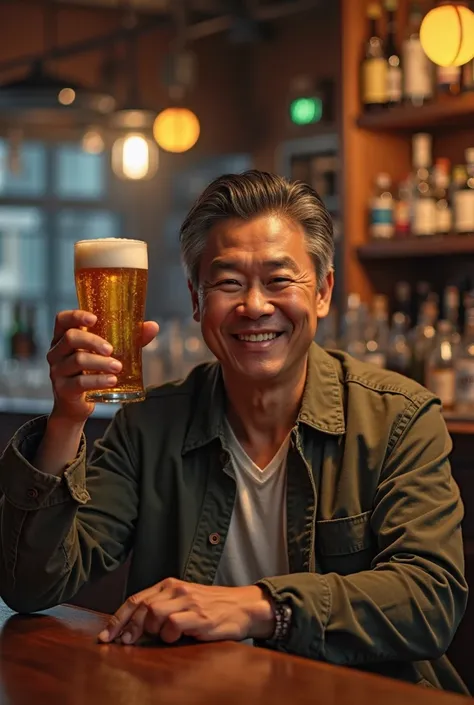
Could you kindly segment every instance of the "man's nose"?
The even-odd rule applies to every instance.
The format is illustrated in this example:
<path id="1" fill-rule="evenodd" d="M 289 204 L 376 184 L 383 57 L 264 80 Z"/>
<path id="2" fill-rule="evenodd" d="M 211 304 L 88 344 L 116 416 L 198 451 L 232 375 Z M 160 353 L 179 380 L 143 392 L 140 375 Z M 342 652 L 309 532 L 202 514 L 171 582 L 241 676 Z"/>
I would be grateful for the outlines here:
<path id="1" fill-rule="evenodd" d="M 257 285 L 248 287 L 244 294 L 244 298 L 239 308 L 239 312 L 246 317 L 253 319 L 257 319 L 265 315 L 271 315 L 274 311 L 274 305 L 269 301 L 266 291 L 260 286 Z"/>

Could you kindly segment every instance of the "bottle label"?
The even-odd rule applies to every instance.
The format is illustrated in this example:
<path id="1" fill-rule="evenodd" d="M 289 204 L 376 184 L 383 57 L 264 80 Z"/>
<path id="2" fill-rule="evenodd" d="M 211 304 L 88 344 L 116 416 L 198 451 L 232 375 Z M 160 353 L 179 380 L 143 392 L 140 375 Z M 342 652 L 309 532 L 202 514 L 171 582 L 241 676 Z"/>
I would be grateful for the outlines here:
<path id="1" fill-rule="evenodd" d="M 470 189 L 455 192 L 454 197 L 455 225 L 455 230 L 460 233 L 467 232 L 474 232 L 474 191 Z"/>
<path id="2" fill-rule="evenodd" d="M 436 369 L 430 371 L 430 390 L 440 399 L 443 406 L 449 407 L 454 405 L 455 397 L 455 378 L 454 369 Z"/>
<path id="3" fill-rule="evenodd" d="M 408 201 L 397 201 L 395 208 L 395 228 L 397 233 L 401 234 L 408 233 L 410 229 L 410 205 Z"/>
<path id="4" fill-rule="evenodd" d="M 390 199 L 383 198 L 373 200 L 370 216 L 370 235 L 374 238 L 388 238 L 392 237 L 394 233 L 393 214 L 393 201 Z"/>
<path id="5" fill-rule="evenodd" d="M 402 72 L 400 66 L 390 66 L 389 64 L 387 72 L 387 96 L 388 100 L 392 103 L 397 103 L 401 102 L 402 98 Z"/>
<path id="6" fill-rule="evenodd" d="M 437 221 L 436 205 L 434 199 L 430 198 L 419 198 L 414 203 L 413 234 L 418 236 L 433 235 L 436 231 L 436 219 Z"/>
<path id="7" fill-rule="evenodd" d="M 431 64 L 422 47 L 420 40 L 411 38 L 403 43 L 403 60 L 405 83 L 404 88 L 406 97 L 431 97 L 433 92 Z"/>
<path id="8" fill-rule="evenodd" d="M 462 404 L 468 404 L 474 406 L 474 359 L 459 359 L 456 364 L 456 402 Z"/>
<path id="9" fill-rule="evenodd" d="M 364 104 L 384 104 L 387 99 L 386 83 L 387 69 L 387 64 L 384 58 L 372 58 L 364 61 L 362 69 L 362 100 Z"/>
<path id="10" fill-rule="evenodd" d="M 452 228 L 452 212 L 450 207 L 446 207 L 437 209 L 436 220 L 436 232 L 440 234 L 447 234 L 451 232 Z"/>

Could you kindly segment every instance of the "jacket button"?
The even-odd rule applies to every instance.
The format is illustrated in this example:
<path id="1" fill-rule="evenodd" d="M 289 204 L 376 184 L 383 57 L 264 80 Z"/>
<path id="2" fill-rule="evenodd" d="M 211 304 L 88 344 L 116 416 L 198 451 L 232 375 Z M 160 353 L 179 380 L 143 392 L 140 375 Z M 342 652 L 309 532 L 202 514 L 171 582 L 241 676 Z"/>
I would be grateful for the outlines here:
<path id="1" fill-rule="evenodd" d="M 214 545 L 218 545 L 220 543 L 221 539 L 220 534 L 216 532 L 215 533 L 211 533 L 209 536 L 209 540 L 210 544 Z"/>
<path id="2" fill-rule="evenodd" d="M 30 488 L 27 492 L 27 497 L 33 499 L 38 497 L 38 490 L 35 488 Z"/>

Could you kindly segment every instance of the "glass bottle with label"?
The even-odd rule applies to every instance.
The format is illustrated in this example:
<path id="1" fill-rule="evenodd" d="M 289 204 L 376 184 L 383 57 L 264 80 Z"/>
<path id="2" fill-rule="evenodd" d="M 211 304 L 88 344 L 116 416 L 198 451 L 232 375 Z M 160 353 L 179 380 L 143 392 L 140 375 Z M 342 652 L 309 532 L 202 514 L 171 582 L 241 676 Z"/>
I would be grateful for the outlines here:
<path id="1" fill-rule="evenodd" d="M 446 235 L 452 232 L 452 211 L 450 199 L 450 163 L 449 159 L 443 158 L 436 159 L 434 170 L 434 195 L 436 207 L 436 222 L 435 233 L 441 235 Z"/>
<path id="2" fill-rule="evenodd" d="M 385 107 L 387 103 L 387 62 L 384 50 L 383 38 L 378 34 L 377 24 L 381 17 L 381 8 L 379 2 L 369 2 L 367 9 L 367 15 L 369 22 L 369 28 L 368 37 L 364 46 L 364 55 L 361 66 L 361 100 L 364 111 L 376 111 Z"/>
<path id="3" fill-rule="evenodd" d="M 400 182 L 398 188 L 398 197 L 394 204 L 394 217 L 395 237 L 400 238 L 406 237 L 410 234 L 411 228 L 412 187 L 410 178 L 409 176 Z"/>
<path id="4" fill-rule="evenodd" d="M 457 410 L 462 413 L 474 414 L 474 308 L 472 307 L 467 309 L 464 335 L 458 356 L 455 363 L 455 376 L 456 406 Z"/>
<path id="5" fill-rule="evenodd" d="M 433 65 L 423 50 L 420 39 L 420 28 L 423 17 L 423 12 L 418 2 L 412 2 L 410 7 L 408 27 L 408 31 L 402 47 L 402 57 L 404 76 L 404 97 L 406 101 L 417 106 L 421 106 L 433 97 Z"/>
<path id="6" fill-rule="evenodd" d="M 398 8 L 398 0 L 385 0 L 385 8 L 387 12 L 387 25 L 386 48 L 385 52 L 387 59 L 387 97 L 388 105 L 399 105 L 402 101 L 403 93 L 401 53 L 398 49 L 397 40 L 397 34 L 396 15 Z"/>
<path id="7" fill-rule="evenodd" d="M 468 148 L 465 153 L 467 163 L 465 168 L 459 167 L 456 168 L 454 189 L 453 192 L 454 226 L 456 232 L 461 234 L 474 233 L 474 148 Z"/>
<path id="8" fill-rule="evenodd" d="M 412 222 L 412 234 L 416 236 L 426 236 L 433 235 L 436 231 L 436 222 L 437 218 L 436 205 L 432 184 L 430 171 L 432 164 L 431 148 L 432 144 L 431 135 L 424 133 L 418 133 L 413 136 L 412 145 L 413 152 L 412 153 L 414 177 L 413 178 L 414 184 Z"/>
<path id="9" fill-rule="evenodd" d="M 377 175 L 375 183 L 375 192 L 370 204 L 369 233 L 370 237 L 376 239 L 391 239 L 394 235 L 394 200 L 391 191 L 391 176 L 385 173 L 381 173 Z"/>
<path id="10" fill-rule="evenodd" d="M 457 347 L 453 341 L 453 333 L 451 324 L 445 320 L 439 320 L 437 326 L 437 331 L 434 346 L 428 360 L 427 369 L 427 378 L 426 383 L 428 388 L 441 400 L 442 404 L 445 409 L 452 409 L 455 404 L 455 365 L 457 354 Z"/>

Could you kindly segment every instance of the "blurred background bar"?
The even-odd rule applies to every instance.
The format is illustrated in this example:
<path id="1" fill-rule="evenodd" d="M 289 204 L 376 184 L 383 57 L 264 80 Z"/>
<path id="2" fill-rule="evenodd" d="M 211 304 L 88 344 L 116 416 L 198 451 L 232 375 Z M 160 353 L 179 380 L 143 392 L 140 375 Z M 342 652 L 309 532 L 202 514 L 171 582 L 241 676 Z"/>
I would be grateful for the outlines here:
<path id="1" fill-rule="evenodd" d="M 261 168 L 309 182 L 321 195 L 334 219 L 336 287 L 331 313 L 320 325 L 315 339 L 326 348 L 342 347 L 358 358 L 416 379 L 439 395 L 454 443 L 452 464 L 466 507 L 465 530 L 467 577 L 474 587 L 474 183 L 474 33 L 469 1 L 401 0 L 0 0 L 0 450 L 20 422 L 50 410 L 52 401 L 45 357 L 56 311 L 76 306 L 73 270 L 73 242 L 77 239 L 120 236 L 147 240 L 151 260 L 147 316 L 160 321 L 161 333 L 143 352 L 147 385 L 183 377 L 193 365 L 212 359 L 191 316 L 190 299 L 180 262 L 178 232 L 189 207 L 207 184 L 222 173 Z M 474 691 L 470 638 L 474 629 L 474 600 L 452 649 L 452 658 Z M 102 432 L 116 408 L 99 405 L 87 429 L 91 441 Z"/>

